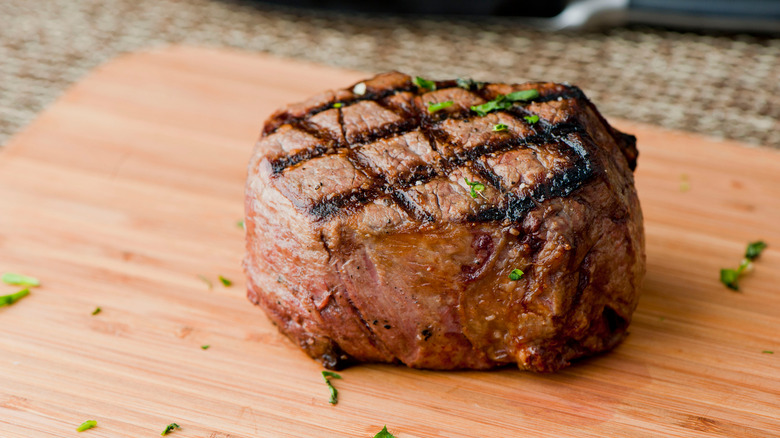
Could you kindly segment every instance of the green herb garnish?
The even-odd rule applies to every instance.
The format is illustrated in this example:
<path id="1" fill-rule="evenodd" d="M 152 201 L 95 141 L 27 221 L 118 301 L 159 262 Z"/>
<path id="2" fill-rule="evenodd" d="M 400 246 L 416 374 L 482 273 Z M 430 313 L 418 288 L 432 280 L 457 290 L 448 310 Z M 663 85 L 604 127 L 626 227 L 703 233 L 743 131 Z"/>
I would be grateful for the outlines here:
<path id="1" fill-rule="evenodd" d="M 176 423 L 172 423 L 167 426 L 166 427 L 161 434 L 161 436 L 165 436 L 174 431 L 174 429 L 181 429 L 181 427 Z"/>
<path id="2" fill-rule="evenodd" d="M 537 98 L 539 94 L 538 90 L 534 89 L 527 90 L 523 90 L 510 93 L 506 95 L 506 99 L 513 102 L 516 101 L 525 101 Z"/>
<path id="3" fill-rule="evenodd" d="M 480 182 L 476 181 L 471 181 L 471 182 L 465 177 L 464 176 L 465 183 L 469 186 L 470 190 L 470 194 L 472 198 L 477 198 L 479 192 L 483 191 L 485 188 L 484 184 Z"/>
<path id="4" fill-rule="evenodd" d="M 339 379 L 343 378 L 338 374 L 334 372 L 330 371 L 322 371 L 322 375 L 328 387 L 330 392 L 330 396 L 329 403 L 334 405 L 337 404 L 338 391 L 332 384 L 328 378 Z"/>
<path id="5" fill-rule="evenodd" d="M 203 345 L 202 344 L 201 349 L 206 350 L 210 348 L 210 345 L 206 344 L 207 345 Z"/>
<path id="6" fill-rule="evenodd" d="M 687 174 L 681 174 L 680 177 L 680 183 L 679 190 L 682 192 L 687 192 L 690 188 L 690 186 Z"/>
<path id="7" fill-rule="evenodd" d="M 102 310 L 101 307 L 97 307 L 93 310 L 92 315 L 96 315 L 100 313 L 101 313 Z"/>
<path id="8" fill-rule="evenodd" d="M 765 354 L 774 354 L 774 351 L 768 350 L 763 350 L 762 353 Z"/>
<path id="9" fill-rule="evenodd" d="M 508 278 L 512 281 L 516 281 L 520 279 L 524 274 L 523 270 L 517 269 L 513 269 L 510 273 Z"/>
<path id="10" fill-rule="evenodd" d="M 477 112 L 479 116 L 484 116 L 493 111 L 509 109 L 513 104 L 513 102 L 520 101 L 526 101 L 535 98 L 539 96 L 538 90 L 532 89 L 530 90 L 524 90 L 515 92 L 505 95 L 499 95 L 494 99 L 484 104 L 471 106 L 471 110 Z"/>
<path id="11" fill-rule="evenodd" d="M 539 120 L 539 116 L 537 115 L 533 115 L 529 116 L 525 116 L 523 117 L 526 122 L 530 124 L 534 124 L 538 122 Z"/>
<path id="12" fill-rule="evenodd" d="M 749 243 L 746 250 L 745 257 L 746 258 L 751 261 L 755 260 L 767 246 L 766 242 L 760 241 Z"/>
<path id="13" fill-rule="evenodd" d="M 232 285 L 232 281 L 220 275 L 221 276 L 218 276 L 219 281 L 226 287 L 230 287 Z"/>
<path id="14" fill-rule="evenodd" d="M 381 431 L 374 436 L 374 438 L 394 438 L 396 437 L 389 432 L 387 430 L 386 424 Z"/>
<path id="15" fill-rule="evenodd" d="M 209 290 L 213 289 L 213 284 L 209 279 L 202 275 L 198 275 L 198 278 L 202 280 L 207 286 Z"/>
<path id="16" fill-rule="evenodd" d="M 340 108 L 344 105 L 340 102 L 337 102 L 332 105 L 332 108 Z"/>
<path id="17" fill-rule="evenodd" d="M 36 278 L 19 274 L 13 273 L 4 273 L 2 277 L 2 281 L 7 284 L 11 285 L 32 286 L 40 286 L 40 281 Z"/>
<path id="18" fill-rule="evenodd" d="M 428 112 L 433 113 L 448 107 L 452 106 L 454 102 L 450 100 L 451 101 L 446 101 L 437 103 L 429 102 L 428 107 Z"/>
<path id="19" fill-rule="evenodd" d="M 755 260 L 768 245 L 762 241 L 756 241 L 748 244 L 745 254 L 745 258 L 740 263 L 737 269 L 720 269 L 720 281 L 730 289 L 735 291 L 739 291 L 738 281 L 740 276 L 747 270 L 753 267 L 751 262 Z"/>
<path id="20" fill-rule="evenodd" d="M 0 307 L 1 307 L 13 304 L 17 301 L 26 296 L 30 293 L 29 289 L 24 289 L 20 291 L 9 295 L 0 296 Z"/>
<path id="21" fill-rule="evenodd" d="M 480 82 L 469 78 L 465 79 L 463 78 L 457 78 L 456 81 L 457 86 L 466 90 L 479 89 L 483 88 L 485 84 L 484 82 Z"/>
<path id="22" fill-rule="evenodd" d="M 738 277 L 741 271 L 742 270 L 726 269 L 720 269 L 720 281 L 730 289 L 735 291 L 739 291 L 738 282 Z M 739 266 L 742 267 L 742 265 Z"/>
<path id="23" fill-rule="evenodd" d="M 89 420 L 84 422 L 79 426 L 76 428 L 77 432 L 82 432 L 95 427 L 97 426 L 97 422 L 94 420 Z"/>
<path id="24" fill-rule="evenodd" d="M 418 76 L 413 79 L 413 83 L 419 88 L 431 90 L 431 91 L 436 90 L 436 85 L 434 81 L 427 80 Z"/>
<path id="25" fill-rule="evenodd" d="M 501 95 L 499 97 L 484 104 L 472 106 L 469 108 L 473 111 L 477 112 L 479 116 L 484 116 L 493 111 L 503 109 L 507 109 L 511 107 L 512 103 L 506 100 L 505 96 Z"/>
<path id="26" fill-rule="evenodd" d="M 493 131 L 496 132 L 505 131 L 509 128 L 508 127 L 506 124 L 502 124 L 500 123 L 493 126 Z"/>
<path id="27" fill-rule="evenodd" d="M 242 228 L 240 229 L 245 229 L 245 224 L 243 220 L 240 220 L 236 222 L 237 227 Z"/>

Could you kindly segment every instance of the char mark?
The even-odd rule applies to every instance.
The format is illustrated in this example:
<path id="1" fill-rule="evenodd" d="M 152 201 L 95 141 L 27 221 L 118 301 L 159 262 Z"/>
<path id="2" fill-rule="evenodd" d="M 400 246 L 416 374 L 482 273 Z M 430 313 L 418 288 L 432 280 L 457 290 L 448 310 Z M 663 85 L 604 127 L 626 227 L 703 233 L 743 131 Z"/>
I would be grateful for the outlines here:
<path id="1" fill-rule="evenodd" d="M 293 124 L 301 120 L 307 119 L 333 107 L 333 103 L 329 103 L 313 107 L 301 116 L 297 116 L 287 113 L 280 114 L 270 123 L 264 127 L 264 134 L 267 135 L 274 133 L 280 127 L 285 124 Z M 352 98 L 338 101 L 343 105 L 349 105 L 368 100 L 378 101 L 388 97 L 398 92 L 413 91 L 418 89 L 413 85 L 396 88 L 392 88 L 378 92 L 367 90 L 365 94 L 361 95 L 356 95 Z"/>
<path id="2" fill-rule="evenodd" d="M 272 160 L 270 163 L 273 174 L 279 174 L 286 168 L 307 160 L 318 157 L 325 154 L 330 148 L 324 145 L 319 145 L 313 148 L 305 150 L 298 153 L 285 156 Z"/>
<path id="3" fill-rule="evenodd" d="M 534 187 L 528 196 L 520 197 L 511 193 L 506 194 L 501 205 L 488 207 L 467 219 L 476 222 L 484 222 L 501 220 L 520 221 L 525 213 L 547 199 L 567 196 L 587 182 L 594 174 L 587 150 L 579 139 L 588 137 L 584 127 L 576 123 L 566 122 L 551 127 L 543 132 L 524 138 L 515 138 L 501 144 L 496 144 L 472 150 L 463 157 L 457 157 L 444 163 L 445 169 L 453 169 L 468 162 L 473 162 L 478 158 L 488 153 L 505 151 L 537 144 L 553 144 L 559 147 L 568 146 L 566 150 L 572 157 L 571 164 L 557 172 L 550 178 Z M 429 214 L 421 210 L 406 196 L 400 190 L 413 183 L 424 183 L 431 180 L 437 173 L 430 167 L 426 173 L 418 169 L 414 178 L 406 184 L 395 186 L 385 184 L 377 184 L 372 187 L 338 195 L 320 202 L 310 208 L 309 213 L 317 220 L 324 220 L 344 210 L 352 211 L 388 192 L 398 205 L 412 217 L 421 222 L 430 222 L 435 219 Z M 504 193 L 496 175 L 489 176 L 485 179 Z M 486 168 L 481 173 L 488 172 Z"/>
<path id="4" fill-rule="evenodd" d="M 366 189 L 360 189 L 346 193 L 337 195 L 314 204 L 309 210 L 310 214 L 319 220 L 327 218 L 334 215 L 343 210 L 351 211 L 377 198 L 381 192 L 376 186 Z"/>

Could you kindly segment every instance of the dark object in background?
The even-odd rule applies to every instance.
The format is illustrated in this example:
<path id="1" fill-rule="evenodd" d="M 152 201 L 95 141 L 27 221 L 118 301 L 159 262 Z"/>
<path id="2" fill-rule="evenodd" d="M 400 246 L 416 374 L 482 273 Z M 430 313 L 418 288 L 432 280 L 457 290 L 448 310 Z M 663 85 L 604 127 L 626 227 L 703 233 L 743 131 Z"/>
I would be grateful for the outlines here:
<path id="1" fill-rule="evenodd" d="M 269 2 L 297 7 L 387 14 L 406 14 L 523 17 L 522 24 L 547 30 L 557 30 L 606 27 L 637 23 L 695 30 L 711 30 L 768 33 L 780 33 L 780 0 L 558 0 L 546 1 L 500 0 L 409 0 L 382 2 L 367 2 L 359 0 L 265 0 Z"/>
<path id="2" fill-rule="evenodd" d="M 520 369 L 547 372 L 566 367 L 572 360 L 611 349 L 623 339 L 638 301 L 646 263 L 642 215 L 632 176 L 637 156 L 635 138 L 613 129 L 578 88 L 553 83 L 487 84 L 470 81 L 415 81 L 400 73 L 387 73 L 345 89 L 328 92 L 277 111 L 268 120 L 251 160 L 246 188 L 246 270 L 249 300 L 261 306 L 281 331 L 327 368 L 340 368 L 352 362 L 402 363 L 411 367 L 433 369 L 484 369 L 516 363 Z"/>

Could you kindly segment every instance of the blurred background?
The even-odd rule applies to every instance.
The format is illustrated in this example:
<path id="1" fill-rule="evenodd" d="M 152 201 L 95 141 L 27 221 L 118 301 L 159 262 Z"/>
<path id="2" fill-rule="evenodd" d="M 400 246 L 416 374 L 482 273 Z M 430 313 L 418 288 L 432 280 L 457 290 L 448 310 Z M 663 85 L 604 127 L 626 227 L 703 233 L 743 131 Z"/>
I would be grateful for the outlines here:
<path id="1" fill-rule="evenodd" d="M 533 2 L 520 0 L 450 1 L 408 0 L 378 3 L 349 0 L 295 0 L 264 2 L 229 0 L 52 0 L 44 2 L 25 0 L 0 1 L 0 145 L 34 119 L 37 114 L 91 69 L 121 53 L 162 45 L 181 44 L 232 48 L 267 53 L 369 72 L 396 70 L 431 78 L 471 77 L 486 80 L 516 82 L 532 80 L 567 82 L 580 86 L 607 116 L 618 117 L 780 149 L 780 0 L 600 0 Z"/>

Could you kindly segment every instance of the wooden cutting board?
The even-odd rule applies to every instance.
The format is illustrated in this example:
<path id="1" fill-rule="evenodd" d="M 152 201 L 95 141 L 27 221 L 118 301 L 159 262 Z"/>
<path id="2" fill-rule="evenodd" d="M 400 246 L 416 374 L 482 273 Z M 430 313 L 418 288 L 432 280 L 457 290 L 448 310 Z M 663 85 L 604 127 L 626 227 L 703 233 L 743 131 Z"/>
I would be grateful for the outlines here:
<path id="1" fill-rule="evenodd" d="M 273 109 L 327 88 L 346 85 L 364 75 L 299 62 L 225 51 L 178 47 L 123 56 L 97 69 L 63 96 L 0 153 L 0 270 L 38 276 L 43 285 L 12 306 L 0 308 L 0 437 L 70 437 L 83 420 L 96 419 L 99 426 L 78 437 L 154 437 L 171 421 L 182 425 L 174 437 L 371 437 L 385 425 L 397 437 L 581 437 L 688 436 L 780 437 L 780 153 L 621 121 L 615 125 L 638 136 L 641 154 L 636 179 L 646 219 L 648 269 L 642 298 L 626 341 L 613 352 L 581 362 L 555 375 L 537 375 L 509 368 L 490 372 L 430 372 L 383 365 L 358 366 L 341 372 L 339 404 L 331 407 L 320 367 L 285 338 L 246 300 L 241 268 L 243 232 L 235 223 L 241 219 L 245 166 L 263 120 Z M 736 294 L 718 282 L 720 267 L 737 267 L 747 242 L 761 238 L 770 244 Z M 218 283 L 219 274 L 233 281 L 231 288 Z M 0 295 L 18 290 L 13 286 L 0 285 Z M 199 275 L 214 283 L 210 289 Z"/>

